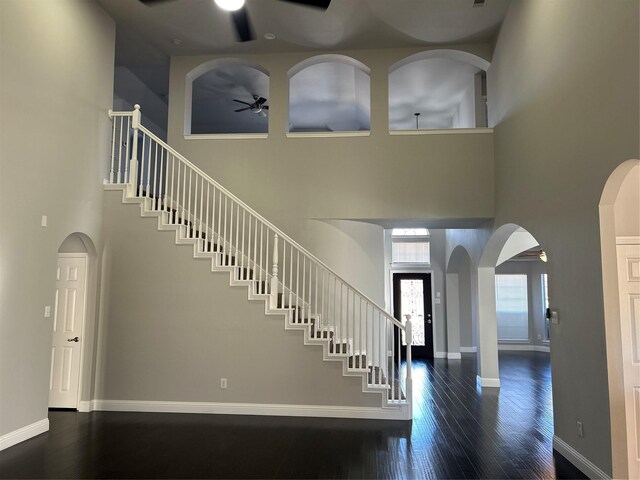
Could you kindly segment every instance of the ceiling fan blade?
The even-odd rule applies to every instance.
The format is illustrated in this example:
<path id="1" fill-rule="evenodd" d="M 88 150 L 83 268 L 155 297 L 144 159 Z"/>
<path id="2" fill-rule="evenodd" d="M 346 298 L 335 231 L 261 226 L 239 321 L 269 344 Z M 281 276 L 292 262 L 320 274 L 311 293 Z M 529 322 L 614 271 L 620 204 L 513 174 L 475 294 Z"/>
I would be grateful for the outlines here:
<path id="1" fill-rule="evenodd" d="M 252 106 L 252 104 L 247 102 L 236 99 L 233 99 L 233 101 L 247 105 L 250 107 Z"/>
<path id="2" fill-rule="evenodd" d="M 252 29 L 248 15 L 247 11 L 246 6 L 238 10 L 231 12 L 231 16 L 235 27 L 236 34 L 238 41 L 243 42 L 255 40 L 255 36 Z"/>
<path id="3" fill-rule="evenodd" d="M 312 7 L 324 10 L 327 10 L 332 0 L 282 0 L 287 1 L 291 3 L 299 4 L 300 5 Z"/>
<path id="4" fill-rule="evenodd" d="M 264 104 L 267 100 L 267 99 L 263 97 L 258 97 L 260 98 L 257 98 L 255 103 L 258 105 L 260 105 Z"/>
<path id="5" fill-rule="evenodd" d="M 269 106 L 265 105 L 264 104 L 261 108 L 263 109 L 261 110 L 269 110 Z"/>
<path id="6" fill-rule="evenodd" d="M 262 117 L 267 117 L 267 116 L 266 112 L 265 112 L 261 110 L 261 111 L 258 112 L 258 115 Z"/>
<path id="7" fill-rule="evenodd" d="M 245 107 L 247 108 L 243 108 L 235 110 L 233 111 L 235 112 L 240 112 L 244 111 L 249 110 L 252 108 L 250 107 Z"/>

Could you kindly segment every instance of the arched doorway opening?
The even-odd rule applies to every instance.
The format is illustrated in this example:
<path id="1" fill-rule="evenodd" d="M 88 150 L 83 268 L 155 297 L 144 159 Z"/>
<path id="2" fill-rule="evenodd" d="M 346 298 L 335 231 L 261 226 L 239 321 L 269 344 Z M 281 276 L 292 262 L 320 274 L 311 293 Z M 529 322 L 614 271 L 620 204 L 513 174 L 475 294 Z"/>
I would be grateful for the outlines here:
<path id="1" fill-rule="evenodd" d="M 640 474 L 640 425 L 637 420 L 640 413 L 640 159 L 625 161 L 615 169 L 606 182 L 599 205 L 603 291 L 607 353 L 612 454 L 612 478 L 638 478 Z"/>
<path id="2" fill-rule="evenodd" d="M 542 322 L 546 322 L 543 313 L 543 302 L 545 298 L 546 276 L 546 269 L 532 270 L 517 264 L 521 262 L 537 262 L 546 263 L 547 255 L 540 247 L 539 243 L 528 231 L 516 224 L 506 224 L 495 230 L 486 245 L 480 258 L 478 268 L 478 323 L 477 336 L 478 384 L 482 387 L 500 387 L 498 354 L 499 340 L 509 349 L 536 349 L 536 343 L 538 331 L 543 331 Z M 533 301 L 534 296 L 541 301 Z M 515 262 L 511 266 L 506 262 Z"/>
<path id="3" fill-rule="evenodd" d="M 88 411 L 92 354 L 95 309 L 89 306 L 95 304 L 96 286 L 95 268 L 97 257 L 94 244 L 88 235 L 76 232 L 69 235 L 61 242 L 57 255 L 55 302 L 51 314 L 53 318 L 52 325 L 53 334 L 51 352 L 51 369 L 49 383 L 49 407 Z"/>

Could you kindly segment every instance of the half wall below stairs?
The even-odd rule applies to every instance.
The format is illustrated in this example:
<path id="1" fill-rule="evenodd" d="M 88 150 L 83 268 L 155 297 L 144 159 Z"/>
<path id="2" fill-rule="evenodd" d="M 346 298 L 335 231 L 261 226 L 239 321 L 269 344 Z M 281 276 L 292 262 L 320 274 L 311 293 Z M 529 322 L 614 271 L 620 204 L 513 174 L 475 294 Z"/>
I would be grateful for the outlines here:
<path id="1" fill-rule="evenodd" d="M 342 361 L 323 361 L 322 346 L 303 344 L 303 331 L 285 330 L 284 315 L 266 315 L 264 301 L 249 301 L 246 286 L 229 286 L 229 272 L 211 272 L 211 260 L 193 259 L 193 246 L 175 244 L 175 231 L 159 232 L 156 217 L 141 218 L 139 204 L 122 204 L 122 191 L 106 191 L 104 206 L 105 255 L 103 264 L 104 316 L 100 329 L 101 345 L 95 408 L 109 410 L 191 411 L 202 403 L 204 411 L 235 413 L 266 413 L 317 416 L 335 416 L 375 418 L 392 418 L 395 410 L 382 408 L 380 393 L 362 393 L 362 377 L 345 377 L 342 373 Z M 220 389 L 220 380 L 228 378 L 228 389 Z"/>

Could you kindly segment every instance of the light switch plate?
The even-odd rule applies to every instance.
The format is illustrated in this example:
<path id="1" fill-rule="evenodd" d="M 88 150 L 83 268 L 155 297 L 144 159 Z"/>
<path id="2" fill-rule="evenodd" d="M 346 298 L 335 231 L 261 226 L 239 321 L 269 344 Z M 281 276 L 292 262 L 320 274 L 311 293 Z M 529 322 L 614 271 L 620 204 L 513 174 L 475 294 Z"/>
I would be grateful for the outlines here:
<path id="1" fill-rule="evenodd" d="M 556 325 L 559 324 L 559 319 L 558 312 L 556 311 L 551 311 L 551 323 Z"/>
<path id="2" fill-rule="evenodd" d="M 42 215 L 41 222 L 41 226 L 43 227 L 47 227 L 48 219 L 47 215 Z"/>
<path id="3" fill-rule="evenodd" d="M 44 317 L 46 318 L 50 318 L 51 316 L 51 307 L 49 306 L 45 306 L 44 313 Z"/>

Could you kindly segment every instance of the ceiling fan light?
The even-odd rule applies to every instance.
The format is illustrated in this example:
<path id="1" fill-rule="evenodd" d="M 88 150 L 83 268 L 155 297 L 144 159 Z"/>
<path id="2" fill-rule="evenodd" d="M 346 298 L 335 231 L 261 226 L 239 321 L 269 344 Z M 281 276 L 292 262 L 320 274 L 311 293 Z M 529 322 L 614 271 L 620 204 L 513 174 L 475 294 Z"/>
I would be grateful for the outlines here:
<path id="1" fill-rule="evenodd" d="M 245 0 L 214 0 L 217 6 L 224 10 L 229 11 L 235 11 L 240 9 L 244 6 Z"/>
<path id="2" fill-rule="evenodd" d="M 548 261 L 548 259 L 545 251 L 543 250 L 541 250 L 539 254 L 539 257 L 541 261 L 546 262 Z"/>

